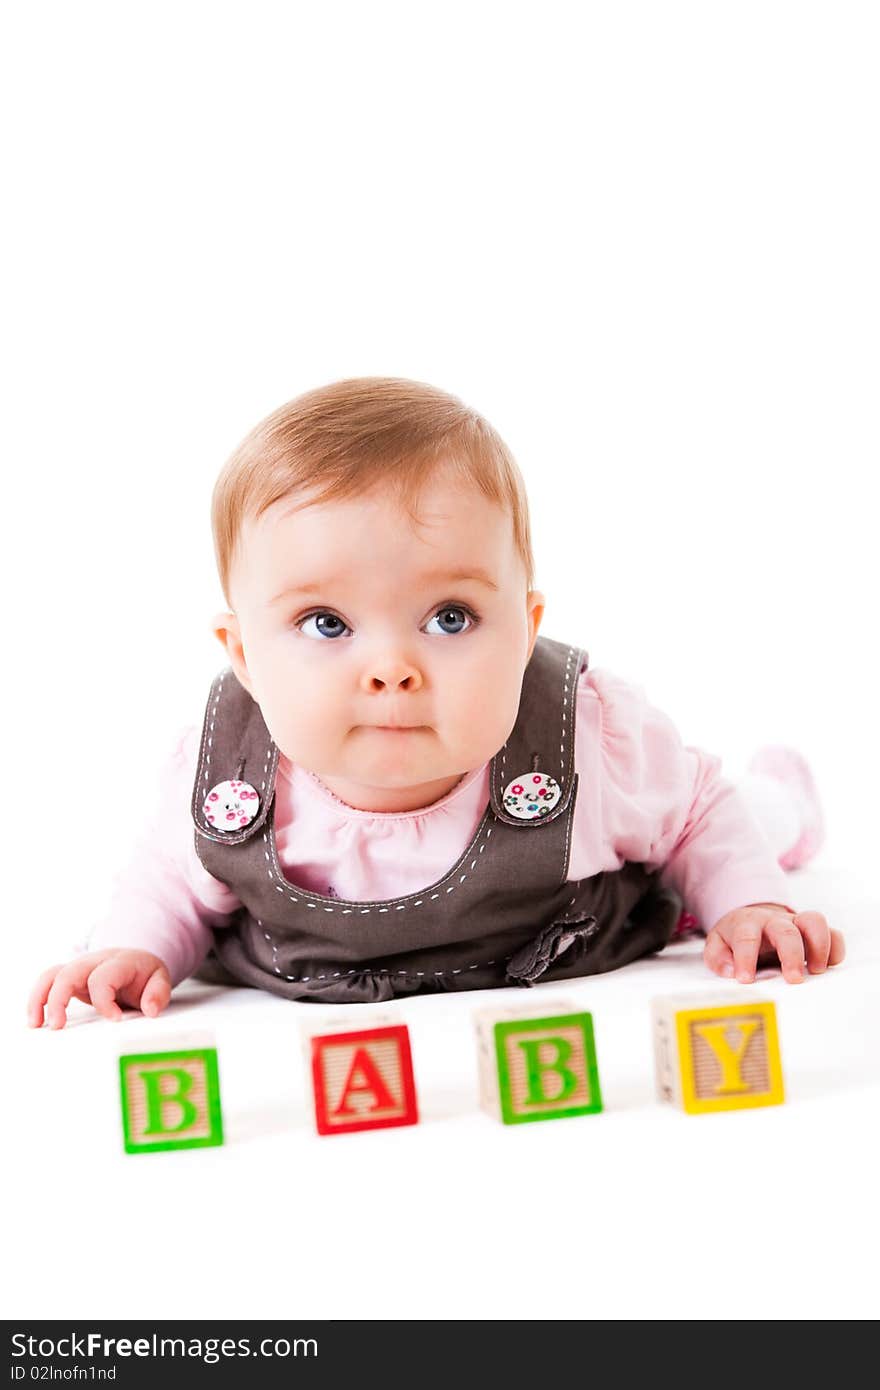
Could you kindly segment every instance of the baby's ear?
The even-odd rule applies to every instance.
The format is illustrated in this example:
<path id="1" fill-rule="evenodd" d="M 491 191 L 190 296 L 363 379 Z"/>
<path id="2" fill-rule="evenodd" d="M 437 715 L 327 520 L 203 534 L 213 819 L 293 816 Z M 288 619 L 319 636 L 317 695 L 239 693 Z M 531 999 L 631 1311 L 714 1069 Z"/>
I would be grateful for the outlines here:
<path id="1" fill-rule="evenodd" d="M 544 611 L 545 605 L 545 597 L 543 593 L 532 589 L 527 596 L 527 617 L 529 632 L 528 658 L 531 657 Z"/>
<path id="2" fill-rule="evenodd" d="M 254 695 L 245 659 L 239 620 L 236 614 L 229 610 L 215 615 L 211 622 L 211 629 L 223 647 L 240 683 L 249 694 Z"/>

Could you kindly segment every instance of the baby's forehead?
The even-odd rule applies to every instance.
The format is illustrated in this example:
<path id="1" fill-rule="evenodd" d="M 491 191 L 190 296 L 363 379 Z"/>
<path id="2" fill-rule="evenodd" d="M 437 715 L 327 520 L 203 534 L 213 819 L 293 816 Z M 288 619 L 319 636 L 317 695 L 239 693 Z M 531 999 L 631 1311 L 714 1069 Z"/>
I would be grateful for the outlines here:
<path id="1" fill-rule="evenodd" d="M 242 546 L 265 546 L 270 537 L 285 543 L 307 541 L 311 537 L 322 537 L 329 545 L 340 535 L 346 545 L 371 545 L 377 537 L 398 536 L 402 529 L 414 540 L 429 546 L 466 546 L 480 533 L 512 534 L 512 515 L 488 497 L 471 480 L 439 480 L 423 487 L 415 498 L 410 499 L 386 487 L 355 496 L 325 497 L 300 493 L 279 498 L 258 515 L 245 516 L 241 529 Z"/>
<path id="2" fill-rule="evenodd" d="M 389 491 L 343 498 L 310 498 L 301 494 L 279 498 L 259 514 L 243 518 L 237 545 L 235 567 L 239 575 L 261 589 L 280 580 L 312 583 L 327 575 L 388 567 L 400 580 L 434 570 L 481 570 L 502 587 L 515 564 L 512 518 L 475 487 L 461 484 L 423 490 L 413 507 Z"/>

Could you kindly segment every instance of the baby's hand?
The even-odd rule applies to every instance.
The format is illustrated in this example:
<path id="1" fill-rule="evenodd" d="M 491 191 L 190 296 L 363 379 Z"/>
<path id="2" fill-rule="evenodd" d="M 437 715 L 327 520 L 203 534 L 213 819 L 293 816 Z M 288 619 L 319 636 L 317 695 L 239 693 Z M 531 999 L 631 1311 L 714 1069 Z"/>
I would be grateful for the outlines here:
<path id="1" fill-rule="evenodd" d="M 784 978 L 790 983 L 801 983 L 804 977 L 805 963 L 811 973 L 819 973 L 843 960 L 845 952 L 843 937 L 839 931 L 830 929 L 824 916 L 816 911 L 794 913 L 779 904 L 752 904 L 726 913 L 708 934 L 704 950 L 704 963 L 717 974 L 746 983 L 755 980 L 756 966 L 774 964 L 778 958 Z"/>
<path id="2" fill-rule="evenodd" d="M 145 950 L 115 948 L 85 954 L 64 965 L 56 965 L 41 973 L 28 1000 L 28 1022 L 31 1027 L 42 1027 L 45 1004 L 48 1027 L 55 1029 L 64 1028 L 66 1021 L 66 1008 L 72 996 L 93 1005 L 100 1014 L 115 1021 L 123 1016 L 117 1001 L 154 1018 L 169 1002 L 172 987 L 169 972 L 161 959 Z"/>

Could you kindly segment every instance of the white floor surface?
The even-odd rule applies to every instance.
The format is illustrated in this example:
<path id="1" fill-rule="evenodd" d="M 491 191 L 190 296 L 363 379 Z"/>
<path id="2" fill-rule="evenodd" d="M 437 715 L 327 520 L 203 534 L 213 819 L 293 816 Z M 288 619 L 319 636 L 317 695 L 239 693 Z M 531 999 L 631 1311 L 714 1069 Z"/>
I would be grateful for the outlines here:
<path id="1" fill-rule="evenodd" d="M 593 1012 L 604 1109 L 603 1114 L 506 1128 L 478 1110 L 474 1008 L 524 997 L 519 990 L 424 996 L 389 1006 L 410 1027 L 421 1119 L 418 1126 L 320 1139 L 314 1131 L 296 1023 L 317 1009 L 256 992 L 185 983 L 158 1021 L 131 1014 L 114 1026 L 77 1003 L 63 1033 L 12 1025 L 5 1049 L 13 1085 L 4 1177 L 11 1210 L 6 1225 L 7 1317 L 78 1318 L 768 1318 L 875 1317 L 880 1310 L 877 1275 L 880 950 L 880 906 L 854 874 L 825 865 L 798 873 L 798 890 L 847 933 L 848 959 L 842 967 L 793 988 L 768 971 L 752 989 L 777 1002 L 787 1099 L 784 1106 L 710 1116 L 686 1116 L 655 1101 L 648 1001 L 657 993 L 726 989 L 701 963 L 699 942 L 687 942 L 617 973 L 531 991 L 531 998 L 568 998 Z M 221 1148 L 127 1156 L 122 1149 L 116 1056 L 188 1029 L 210 1029 L 217 1042 L 227 1143 Z"/>

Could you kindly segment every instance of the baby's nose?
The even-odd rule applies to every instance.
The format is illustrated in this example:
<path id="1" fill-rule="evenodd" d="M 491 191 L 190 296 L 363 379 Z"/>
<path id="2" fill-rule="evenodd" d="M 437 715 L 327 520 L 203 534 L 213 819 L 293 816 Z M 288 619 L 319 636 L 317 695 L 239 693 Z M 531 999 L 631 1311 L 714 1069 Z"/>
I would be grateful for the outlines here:
<path id="1" fill-rule="evenodd" d="M 385 689 L 412 691 L 419 689 L 422 684 L 422 678 L 418 668 L 413 664 L 400 659 L 374 663 L 365 670 L 365 684 L 373 691 Z"/>

